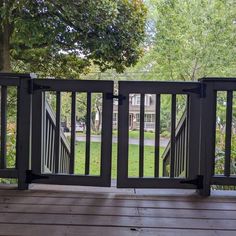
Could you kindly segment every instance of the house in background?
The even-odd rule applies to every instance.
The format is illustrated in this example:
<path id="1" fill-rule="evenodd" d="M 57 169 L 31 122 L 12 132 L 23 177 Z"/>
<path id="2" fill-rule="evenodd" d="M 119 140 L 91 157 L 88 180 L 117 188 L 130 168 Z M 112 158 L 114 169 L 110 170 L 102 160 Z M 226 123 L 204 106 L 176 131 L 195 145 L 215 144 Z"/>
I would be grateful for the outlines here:
<path id="1" fill-rule="evenodd" d="M 132 130 L 137 130 L 139 129 L 140 117 L 140 107 L 141 95 L 139 94 L 130 94 L 129 99 L 129 129 Z M 156 99 L 155 95 L 149 94 L 145 94 L 145 106 L 144 125 L 144 129 L 147 131 L 154 131 L 155 129 L 155 107 Z M 117 130 L 118 120 L 118 104 L 116 103 L 114 104 L 113 119 L 113 128 Z"/>

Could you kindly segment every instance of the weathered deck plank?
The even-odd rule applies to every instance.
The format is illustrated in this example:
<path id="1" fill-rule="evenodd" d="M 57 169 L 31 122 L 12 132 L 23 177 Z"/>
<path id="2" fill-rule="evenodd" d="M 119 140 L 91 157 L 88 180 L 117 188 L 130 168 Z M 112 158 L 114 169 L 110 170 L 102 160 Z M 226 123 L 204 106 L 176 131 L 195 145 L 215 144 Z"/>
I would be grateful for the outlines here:
<path id="1" fill-rule="evenodd" d="M 100 235 L 118 236 L 122 235 L 133 236 L 159 235 L 163 236 L 176 235 L 195 235 L 199 236 L 206 235 L 214 236 L 223 235 L 232 235 L 236 234 L 236 199 L 233 193 L 228 196 L 224 196 L 222 194 L 213 194 L 213 196 L 208 198 L 201 198 L 191 192 L 182 194 L 178 193 L 169 195 L 164 189 L 158 196 L 158 192 L 149 190 L 148 191 L 122 190 L 112 188 L 103 190 L 103 188 L 71 188 L 61 186 L 57 188 L 53 186 L 51 192 L 48 186 L 44 187 L 36 184 L 30 191 L 20 191 L 10 188 L 0 188 L 0 235 L 80 235 Z"/>
<path id="2" fill-rule="evenodd" d="M 115 227 L 102 227 L 72 226 L 68 227 L 63 225 L 36 225 L 26 224 L 22 225 L 14 224 L 0 224 L 1 231 L 0 234 L 5 236 L 8 235 L 40 236 L 44 235 L 57 236 L 63 236 L 67 235 L 78 236 L 95 236 L 99 235 L 120 236 L 152 236 L 156 235 L 161 236 L 192 236 L 190 235 L 199 236 L 230 236 L 234 235 L 234 232 L 225 230 L 216 231 L 212 230 L 192 230 L 192 231 L 180 229 L 181 230 L 171 229 L 153 229 L 141 228 L 137 229 L 133 228 Z"/>
<path id="3" fill-rule="evenodd" d="M 5 213 L 32 213 L 39 214 L 43 213 L 48 214 L 57 214 L 68 215 L 66 214 L 75 215 L 86 215 L 109 216 L 118 216 L 141 217 L 164 218 L 180 218 L 203 219 L 227 219 L 236 220 L 236 211 L 218 210 L 205 210 L 189 209 L 185 210 L 181 209 L 175 209 L 175 213 L 173 217 L 173 209 L 165 209 L 143 208 L 133 208 L 119 207 L 119 209 L 116 207 L 105 207 L 105 208 L 101 206 L 97 207 L 83 206 L 67 206 L 53 205 L 49 207 L 46 205 L 29 205 L 21 204 L 23 205 L 9 204 L 0 204 L 0 214 Z"/>

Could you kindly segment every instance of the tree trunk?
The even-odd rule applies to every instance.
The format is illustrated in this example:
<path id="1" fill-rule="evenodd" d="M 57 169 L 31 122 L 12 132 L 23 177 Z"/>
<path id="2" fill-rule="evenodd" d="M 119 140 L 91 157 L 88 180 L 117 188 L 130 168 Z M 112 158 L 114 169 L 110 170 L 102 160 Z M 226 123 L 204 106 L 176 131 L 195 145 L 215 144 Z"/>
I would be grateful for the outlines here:
<path id="1" fill-rule="evenodd" d="M 11 31 L 11 27 L 9 23 L 4 23 L 0 29 L 0 71 L 3 72 L 9 72 L 11 71 L 10 56 L 10 41 Z"/>

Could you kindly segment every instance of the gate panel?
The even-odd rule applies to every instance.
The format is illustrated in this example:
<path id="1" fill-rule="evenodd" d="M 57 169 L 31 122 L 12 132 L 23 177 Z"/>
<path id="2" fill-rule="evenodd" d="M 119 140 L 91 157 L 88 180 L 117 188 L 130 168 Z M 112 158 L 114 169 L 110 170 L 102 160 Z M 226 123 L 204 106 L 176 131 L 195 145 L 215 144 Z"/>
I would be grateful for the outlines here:
<path id="1" fill-rule="evenodd" d="M 113 81 L 86 81 L 64 80 L 47 80 L 39 79 L 32 83 L 33 96 L 32 139 L 32 171 L 28 173 L 28 181 L 35 183 L 94 186 L 110 186 L 111 178 L 111 159 L 112 137 L 112 121 L 113 103 L 112 99 L 107 99 L 107 94 L 113 93 Z M 91 96 L 95 93 L 101 94 L 101 98 L 99 97 L 102 106 L 101 149 L 101 156 L 100 175 L 91 175 L 89 170 L 90 160 L 91 128 Z M 76 142 L 76 94 L 85 93 L 87 97 L 86 102 L 87 107 L 86 114 L 86 134 L 84 139 L 86 147 L 85 154 L 85 174 L 74 174 L 74 169 L 76 165 L 75 160 L 75 148 Z M 70 142 L 67 141 L 62 131 L 61 120 L 61 92 L 69 92 L 71 95 L 71 119 Z M 52 91 L 56 92 L 56 110 L 55 115 L 45 98 L 45 92 Z"/>
<path id="2" fill-rule="evenodd" d="M 202 87 L 200 83 L 184 82 L 127 82 L 121 81 L 119 84 L 119 89 L 120 97 L 126 97 L 119 106 L 118 151 L 118 171 L 117 186 L 127 188 L 131 187 L 134 188 L 201 188 L 201 179 L 198 175 L 199 171 L 199 124 L 200 98 L 202 95 Z M 154 94 L 156 98 L 155 111 L 156 109 L 155 120 L 155 135 L 154 166 L 154 174 L 150 177 L 143 175 L 144 171 L 144 158 L 145 160 L 144 146 L 145 142 L 144 138 L 145 124 L 145 95 Z M 130 95 L 139 93 L 140 97 L 140 102 L 139 109 L 140 113 L 139 126 L 139 149 L 138 166 L 139 177 L 130 177 L 128 173 L 129 165 L 129 115 Z M 171 135 L 169 145 L 168 155 L 170 168 L 168 176 L 163 173 L 159 174 L 159 165 L 163 162 L 160 152 L 160 96 L 169 94 L 171 97 Z M 176 126 L 176 95 L 187 95 L 186 116 L 184 131 L 181 131 L 181 127 Z M 183 177 L 179 172 L 183 166 L 185 173 Z M 182 136 L 178 132 L 184 132 Z"/>

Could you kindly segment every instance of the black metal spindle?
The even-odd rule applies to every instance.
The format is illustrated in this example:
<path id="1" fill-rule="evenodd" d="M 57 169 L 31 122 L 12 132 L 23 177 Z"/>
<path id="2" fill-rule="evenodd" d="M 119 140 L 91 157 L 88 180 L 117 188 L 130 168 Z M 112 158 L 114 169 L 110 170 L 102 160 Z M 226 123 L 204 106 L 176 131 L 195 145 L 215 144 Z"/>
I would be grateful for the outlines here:
<path id="1" fill-rule="evenodd" d="M 53 124 L 51 124 L 52 128 L 51 126 L 52 132 L 52 139 L 51 154 L 51 169 L 54 174 L 55 172 L 55 155 L 54 151 L 55 139 L 55 128 Z"/>
<path id="2" fill-rule="evenodd" d="M 155 177 L 159 177 L 159 164 L 160 146 L 160 94 L 156 94 L 156 100 L 155 117 L 155 159 L 154 164 L 155 162 L 154 175 Z"/>
<path id="3" fill-rule="evenodd" d="M 181 132 L 180 143 L 180 163 L 179 164 L 180 172 L 181 174 L 183 170 L 182 167 L 183 157 L 184 159 L 183 154 L 183 128 Z"/>
<path id="4" fill-rule="evenodd" d="M 87 106 L 86 123 L 86 143 L 85 162 L 85 175 L 89 175 L 90 171 L 90 147 L 91 131 L 91 94 L 89 91 L 87 94 Z"/>
<path id="5" fill-rule="evenodd" d="M 6 142 L 7 124 L 7 86 L 2 86 L 1 89 L 1 150 L 0 167 L 1 169 L 5 169 L 6 167 Z"/>
<path id="6" fill-rule="evenodd" d="M 175 171 L 174 169 L 175 175 L 176 178 L 178 175 L 179 169 L 178 171 L 179 159 L 179 141 L 178 137 L 176 137 L 175 144 L 176 144 L 175 147 L 175 169 L 174 167 Z"/>
<path id="7" fill-rule="evenodd" d="M 140 105 L 140 129 L 139 146 L 139 177 L 143 177 L 144 173 L 144 125 L 145 119 L 144 121 L 145 109 L 145 94 L 141 94 Z"/>
<path id="8" fill-rule="evenodd" d="M 231 132 L 232 126 L 232 110 L 233 92 L 231 91 L 227 91 L 227 102 L 226 119 L 226 124 L 225 141 L 225 160 L 224 171 L 224 175 L 228 177 L 230 176 L 230 166 L 231 160 L 230 162 L 231 154 L 231 142 L 232 130 Z"/>
<path id="9" fill-rule="evenodd" d="M 54 151 L 55 155 L 55 173 L 58 173 L 59 169 L 60 160 L 60 156 L 61 136 L 60 137 L 61 129 L 61 110 L 61 94 L 62 93 L 58 92 L 56 94 L 56 122 L 55 139 Z"/>
<path id="10" fill-rule="evenodd" d="M 170 169 L 170 177 L 174 177 L 175 163 L 175 154 L 176 156 L 175 149 L 175 143 L 176 139 L 175 135 L 176 123 L 176 94 L 174 94 L 172 95 L 171 112 L 171 152 Z"/>
<path id="11" fill-rule="evenodd" d="M 48 117 L 47 111 L 45 111 L 46 113 L 46 120 L 45 118 L 46 125 L 45 134 L 46 132 L 45 143 L 45 155 L 44 164 L 44 168 L 43 168 L 45 172 L 45 166 L 48 170 L 48 166 L 49 150 L 49 140 L 50 130 L 49 132 L 50 125 L 50 121 Z"/>
<path id="12" fill-rule="evenodd" d="M 70 174 L 74 174 L 74 166 L 75 156 L 75 152 L 76 130 L 75 128 L 76 124 L 76 93 L 74 92 L 72 92 L 72 96 L 71 111 L 71 146 L 70 151 L 71 149 L 70 157 L 69 168 L 69 172 Z"/>

